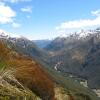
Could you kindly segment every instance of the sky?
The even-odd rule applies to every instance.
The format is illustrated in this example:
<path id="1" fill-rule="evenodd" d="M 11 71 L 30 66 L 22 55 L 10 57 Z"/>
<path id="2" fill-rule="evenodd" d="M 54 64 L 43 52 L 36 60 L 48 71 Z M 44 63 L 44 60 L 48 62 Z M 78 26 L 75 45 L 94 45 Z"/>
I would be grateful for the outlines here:
<path id="1" fill-rule="evenodd" d="M 100 0 L 0 0 L 0 29 L 2 29 L 8 32 L 19 36 L 20 35 L 32 40 L 45 39 L 52 39 L 62 34 L 68 34 L 73 31 L 77 31 L 81 29 L 91 29 L 93 28 L 100 27 Z"/>

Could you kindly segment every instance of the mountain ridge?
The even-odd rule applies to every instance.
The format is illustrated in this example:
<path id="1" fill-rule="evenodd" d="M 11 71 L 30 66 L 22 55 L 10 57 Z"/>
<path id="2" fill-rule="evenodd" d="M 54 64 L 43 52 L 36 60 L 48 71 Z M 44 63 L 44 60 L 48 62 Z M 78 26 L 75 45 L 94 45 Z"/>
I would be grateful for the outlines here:
<path id="1" fill-rule="evenodd" d="M 94 32 L 91 34 L 86 33 L 88 34 L 85 37 L 77 38 L 80 37 L 80 36 L 76 34 L 67 36 L 68 37 L 59 37 L 52 41 L 45 49 L 46 50 L 51 54 L 49 62 L 50 66 L 61 73 L 63 73 L 67 75 L 71 75 L 76 77 L 76 76 L 80 78 L 88 79 L 88 85 L 92 88 L 98 87 L 98 89 L 100 85 L 99 82 L 100 78 L 99 71 L 99 55 L 100 47 L 99 49 L 100 39 L 100 28 L 98 28 L 90 32 Z M 95 78 L 95 77 L 96 71 L 98 74 L 96 76 L 98 78 Z M 89 70 L 89 69 L 91 70 L 91 74 L 90 75 L 87 73 L 90 73 Z M 86 78 L 85 72 L 86 70 L 88 78 L 87 76 Z M 92 65 L 90 66 L 90 64 L 92 64 L 93 61 L 94 67 Z M 94 75 L 94 79 L 92 80 L 93 75 Z M 89 65 L 87 63 L 88 61 Z M 95 81 L 98 80 L 98 82 Z M 95 73 L 94 71 L 95 69 Z M 92 83 L 93 81 L 93 85 Z M 97 83 L 97 87 L 96 85 Z M 92 66 L 92 69 L 91 67 Z"/>

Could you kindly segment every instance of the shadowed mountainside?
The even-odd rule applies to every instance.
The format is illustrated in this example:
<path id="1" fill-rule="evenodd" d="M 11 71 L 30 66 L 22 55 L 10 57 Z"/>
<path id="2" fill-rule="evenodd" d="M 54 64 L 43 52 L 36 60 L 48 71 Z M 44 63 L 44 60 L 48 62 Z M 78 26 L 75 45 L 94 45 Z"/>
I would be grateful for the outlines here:
<path id="1" fill-rule="evenodd" d="M 52 40 L 47 40 L 43 39 L 45 40 L 33 40 L 34 43 L 40 48 L 44 48 L 49 44 L 50 44 Z"/>
<path id="2" fill-rule="evenodd" d="M 92 88 L 100 88 L 100 63 L 99 59 L 100 53 L 100 29 L 96 30 L 87 32 L 88 33 L 82 32 L 84 33 L 76 34 L 76 33 L 67 37 L 59 37 L 54 40 L 45 48 L 51 56 L 50 56 L 48 65 L 51 65 L 51 67 L 58 71 L 67 75 L 72 75 L 74 77 L 83 78 L 87 80 L 88 80 L 88 86 Z M 82 37 L 80 37 L 80 34 L 87 34 L 86 36 Z"/>

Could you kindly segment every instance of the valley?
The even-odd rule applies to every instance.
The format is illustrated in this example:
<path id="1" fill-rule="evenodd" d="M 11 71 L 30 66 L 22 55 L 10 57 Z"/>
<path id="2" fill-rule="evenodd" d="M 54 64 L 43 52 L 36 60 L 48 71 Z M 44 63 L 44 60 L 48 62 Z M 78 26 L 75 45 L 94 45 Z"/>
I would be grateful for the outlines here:
<path id="1" fill-rule="evenodd" d="M 90 67 L 91 63 L 90 61 L 88 66 L 87 60 L 85 60 L 96 56 L 90 56 L 91 52 L 94 55 L 96 51 L 99 55 L 99 46 L 98 48 L 99 41 L 98 37 L 93 36 L 91 35 L 87 36 L 82 39 L 77 39 L 76 37 L 72 36 L 69 42 L 69 37 L 59 38 L 57 38 L 51 42 L 52 43 L 48 45 L 43 49 L 42 47 L 42 49 L 36 46 L 36 44 L 31 41 L 27 39 L 22 37 L 18 38 L 14 38 L 6 36 L 4 32 L 3 31 L 1 36 L 0 34 L 0 42 L 1 40 L 0 48 L 1 52 L 0 55 L 1 61 L 0 59 L 1 69 L 2 73 L 4 73 L 3 77 L 1 76 L 2 77 L 2 81 L 6 81 L 5 82 L 4 87 L 6 87 L 5 85 L 8 84 L 13 88 L 16 90 L 15 85 L 19 90 L 20 86 L 27 91 L 27 96 L 25 96 L 26 100 L 28 100 L 29 97 L 31 99 L 29 100 L 34 100 L 34 95 L 37 95 L 35 100 L 39 100 L 39 98 L 43 99 L 44 100 L 54 100 L 55 97 L 57 100 L 61 100 L 62 97 L 63 99 L 64 100 L 85 100 L 86 97 L 86 100 L 99 100 L 99 79 L 99 69 L 97 74 L 97 66 L 92 70 Z M 6 97 L 11 99 L 13 94 L 12 91 L 8 87 L 8 92 L 12 94 Z M 10 77 L 6 76 L 4 78 L 5 73 L 11 74 L 10 75 Z M 90 78 L 91 72 L 94 72 L 91 74 L 97 76 L 94 79 L 92 75 Z M 17 98 L 16 94 L 15 96 L 14 94 L 14 98 Z M 97 33 L 96 36 L 99 36 L 99 33 Z M 23 93 L 24 90 L 23 90 L 19 93 Z M 88 71 L 90 71 L 90 73 L 88 76 Z M 94 51 L 94 54 L 90 51 Z M 5 91 L 3 94 L 6 95 Z M 50 45 L 55 45 L 53 46 L 49 46 Z M 91 69 L 86 69 L 86 68 L 90 68 Z M 21 100 L 21 97 L 18 99 Z M 92 83 L 95 82 L 96 80 L 96 83 Z M 95 70 L 95 72 L 92 71 Z M 58 46 L 57 48 L 55 47 Z M 10 71 L 11 73 L 8 72 Z M 92 78 L 93 80 L 90 79 Z"/>

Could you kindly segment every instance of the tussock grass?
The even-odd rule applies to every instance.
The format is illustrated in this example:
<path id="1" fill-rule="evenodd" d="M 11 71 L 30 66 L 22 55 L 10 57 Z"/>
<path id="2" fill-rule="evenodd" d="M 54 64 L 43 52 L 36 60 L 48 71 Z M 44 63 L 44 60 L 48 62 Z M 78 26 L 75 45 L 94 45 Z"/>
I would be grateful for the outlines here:
<path id="1" fill-rule="evenodd" d="M 39 97 L 32 93 L 32 91 L 31 91 L 27 88 L 25 87 L 15 78 L 13 73 L 15 72 L 12 70 L 4 70 L 6 71 L 1 71 L 0 74 L 0 100 L 41 100 Z"/>

